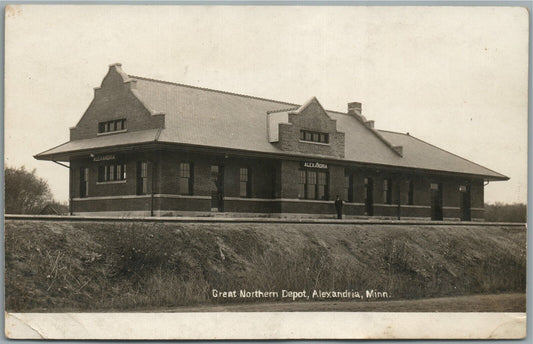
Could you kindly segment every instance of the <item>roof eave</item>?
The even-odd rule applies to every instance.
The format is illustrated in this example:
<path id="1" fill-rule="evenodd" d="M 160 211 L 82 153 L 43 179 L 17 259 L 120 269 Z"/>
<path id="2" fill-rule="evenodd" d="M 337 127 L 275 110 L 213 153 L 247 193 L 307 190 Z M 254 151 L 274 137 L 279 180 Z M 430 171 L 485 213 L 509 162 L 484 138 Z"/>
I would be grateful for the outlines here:
<path id="1" fill-rule="evenodd" d="M 484 180 L 485 179 L 487 181 L 505 181 L 510 180 L 510 177 L 504 176 L 506 175 L 503 175 L 499 176 L 485 176 Z"/>
<path id="2" fill-rule="evenodd" d="M 134 150 L 142 146 L 142 147 L 147 148 L 151 145 L 155 147 L 157 142 L 158 141 L 150 141 L 134 143 L 130 143 L 110 146 L 99 147 L 95 148 L 87 148 L 67 151 L 59 153 L 44 154 L 42 153 L 33 156 L 36 160 L 50 161 L 61 161 L 68 162 L 72 158 L 81 156 L 87 154 L 114 152 L 121 152 Z"/>
<path id="3" fill-rule="evenodd" d="M 144 148 L 152 146 L 154 148 L 164 146 L 183 146 L 192 148 L 196 148 L 212 150 L 229 150 L 236 153 L 249 154 L 257 154 L 263 156 L 279 157 L 281 156 L 299 158 L 321 159 L 334 162 L 343 163 L 360 164 L 371 167 L 385 168 L 395 168 L 403 170 L 409 170 L 428 173 L 441 174 L 448 174 L 468 176 L 481 179 L 488 181 L 505 181 L 511 178 L 501 174 L 495 175 L 489 175 L 450 171 L 434 170 L 396 165 L 381 164 L 351 160 L 327 156 L 316 155 L 294 154 L 287 152 L 267 152 L 253 151 L 238 149 L 233 149 L 225 147 L 214 147 L 171 142 L 157 141 L 147 141 L 142 142 L 100 147 L 96 148 L 89 148 L 49 154 L 45 152 L 34 155 L 34 159 L 46 161 L 69 161 L 73 157 L 78 157 L 85 154 L 96 153 L 100 153 L 114 151 L 123 151 L 134 150 L 142 146 Z"/>

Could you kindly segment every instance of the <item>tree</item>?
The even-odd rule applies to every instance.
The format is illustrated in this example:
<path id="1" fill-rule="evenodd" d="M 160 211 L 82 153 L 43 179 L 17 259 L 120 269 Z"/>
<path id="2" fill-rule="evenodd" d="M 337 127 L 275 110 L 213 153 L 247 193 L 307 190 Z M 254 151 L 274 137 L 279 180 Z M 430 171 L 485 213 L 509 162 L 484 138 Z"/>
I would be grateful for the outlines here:
<path id="1" fill-rule="evenodd" d="M 30 172 L 26 170 L 24 166 L 19 168 L 5 167 L 5 214 L 36 214 L 43 208 L 46 203 L 52 201 L 52 195 L 49 187 L 47 181 L 37 176 L 35 169 Z"/>
<path id="2" fill-rule="evenodd" d="M 527 205 L 522 203 L 505 204 L 500 202 L 497 202 L 493 204 L 485 204 L 485 217 L 486 221 L 493 222 L 516 222 L 527 223 Z"/>

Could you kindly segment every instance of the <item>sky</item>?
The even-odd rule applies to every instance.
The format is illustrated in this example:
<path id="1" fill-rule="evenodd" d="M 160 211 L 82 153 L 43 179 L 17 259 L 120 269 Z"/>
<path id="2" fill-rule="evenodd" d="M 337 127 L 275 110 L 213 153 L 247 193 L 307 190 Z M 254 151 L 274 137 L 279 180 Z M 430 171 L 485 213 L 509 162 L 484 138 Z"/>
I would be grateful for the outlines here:
<path id="1" fill-rule="evenodd" d="M 363 116 L 374 121 L 377 129 L 405 132 L 510 177 L 510 181 L 489 183 L 485 189 L 485 202 L 527 202 L 527 140 L 528 14 L 526 9 L 507 7 L 435 7 L 287 6 L 171 6 L 20 5 L 6 8 L 5 54 L 5 166 L 25 166 L 47 180 L 56 199 L 68 201 L 68 169 L 48 161 L 37 161 L 32 156 L 69 140 L 69 128 L 76 125 L 93 98 L 93 88 L 99 86 L 110 64 L 120 62 L 124 71 L 130 74 L 302 104 L 314 95 L 329 110 L 346 111 L 348 102 L 363 102 Z"/>

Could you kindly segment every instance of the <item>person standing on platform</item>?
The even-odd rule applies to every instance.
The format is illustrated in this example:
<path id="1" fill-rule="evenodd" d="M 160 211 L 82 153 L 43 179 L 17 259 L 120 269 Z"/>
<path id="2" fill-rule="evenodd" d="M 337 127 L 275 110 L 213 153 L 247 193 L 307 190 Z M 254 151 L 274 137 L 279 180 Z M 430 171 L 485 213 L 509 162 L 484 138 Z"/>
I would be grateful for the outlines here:
<path id="1" fill-rule="evenodd" d="M 342 219 L 342 211 L 343 203 L 342 199 L 339 198 L 339 195 L 337 195 L 334 203 L 336 208 L 337 216 L 338 219 Z"/>

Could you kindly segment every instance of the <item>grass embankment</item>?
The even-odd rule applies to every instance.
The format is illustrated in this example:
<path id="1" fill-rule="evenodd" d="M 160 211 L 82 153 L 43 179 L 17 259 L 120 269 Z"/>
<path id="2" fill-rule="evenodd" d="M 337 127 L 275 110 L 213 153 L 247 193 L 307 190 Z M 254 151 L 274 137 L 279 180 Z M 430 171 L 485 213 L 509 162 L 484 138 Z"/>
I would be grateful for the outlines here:
<path id="1" fill-rule="evenodd" d="M 185 306 L 163 309 L 167 312 L 303 312 L 307 311 L 320 312 L 444 312 L 526 312 L 526 294 L 489 294 L 487 295 L 475 295 L 409 300 L 351 302 L 337 301 L 325 301 L 275 302 L 224 304 L 206 304 L 190 306 Z"/>
<path id="2" fill-rule="evenodd" d="M 249 299 L 215 299 L 210 295 L 213 288 L 220 290 L 237 290 L 241 289 L 270 291 L 293 290 L 376 290 L 389 292 L 393 300 L 480 294 L 526 293 L 526 232 L 524 227 L 488 226 L 376 225 L 208 223 L 158 223 L 68 222 L 7 220 L 5 224 L 6 266 L 6 311 L 98 311 L 151 309 L 203 304 L 254 301 Z"/>

